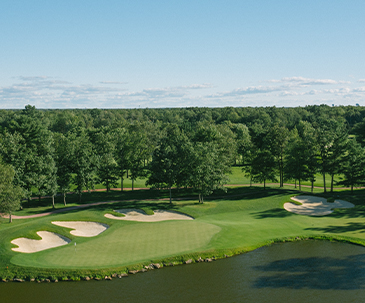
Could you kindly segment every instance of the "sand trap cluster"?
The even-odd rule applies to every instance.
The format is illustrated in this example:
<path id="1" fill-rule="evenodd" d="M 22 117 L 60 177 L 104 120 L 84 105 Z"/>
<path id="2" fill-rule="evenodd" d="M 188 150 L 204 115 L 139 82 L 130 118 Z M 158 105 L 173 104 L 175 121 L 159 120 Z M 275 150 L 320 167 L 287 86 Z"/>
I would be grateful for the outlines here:
<path id="1" fill-rule="evenodd" d="M 317 197 L 313 196 L 300 196 L 296 197 L 292 197 L 291 199 L 302 204 L 298 205 L 289 202 L 284 204 L 284 208 L 288 211 L 298 214 L 302 215 L 317 216 L 322 216 L 327 215 L 332 213 L 334 208 L 350 208 L 354 207 L 354 204 L 343 200 L 336 200 L 332 203 L 328 202 L 326 198 Z"/>
<path id="2" fill-rule="evenodd" d="M 73 229 L 73 230 L 69 232 L 73 235 L 77 236 L 86 237 L 93 237 L 98 235 L 110 227 L 106 224 L 99 223 L 95 222 L 77 221 L 53 221 L 52 224 L 68 228 Z"/>
<path id="3" fill-rule="evenodd" d="M 137 209 L 121 209 L 117 210 L 113 210 L 124 215 L 124 217 L 115 216 L 111 214 L 105 214 L 104 216 L 110 219 L 121 220 L 133 221 L 146 222 L 155 222 L 169 220 L 193 220 L 193 218 L 187 215 L 172 211 L 160 210 L 155 210 L 153 215 L 147 215 L 143 210 Z"/>
<path id="4" fill-rule="evenodd" d="M 16 248 L 12 248 L 13 252 L 14 251 L 25 253 L 32 253 L 52 248 L 65 245 L 71 242 L 71 240 L 65 237 L 58 234 L 46 231 L 40 231 L 36 233 L 43 239 L 37 240 L 25 238 L 18 238 L 11 241 L 11 243 L 19 246 Z"/>

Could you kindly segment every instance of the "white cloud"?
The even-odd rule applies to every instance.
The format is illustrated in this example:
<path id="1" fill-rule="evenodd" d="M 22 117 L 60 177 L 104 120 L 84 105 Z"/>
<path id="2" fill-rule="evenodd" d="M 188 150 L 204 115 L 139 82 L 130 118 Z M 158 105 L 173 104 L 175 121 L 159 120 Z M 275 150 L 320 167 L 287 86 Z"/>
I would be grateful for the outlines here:
<path id="1" fill-rule="evenodd" d="M 127 82 L 111 81 L 100 81 L 96 84 L 75 84 L 55 78 L 45 76 L 25 77 L 16 77 L 16 84 L 0 87 L 0 108 L 23 108 L 27 104 L 32 104 L 39 108 L 82 108 L 86 107 L 113 108 L 159 107 L 202 106 L 212 107 L 233 106 L 295 106 L 311 104 L 356 104 L 365 98 L 365 87 L 354 83 L 350 83 L 328 79 L 312 79 L 301 77 L 286 77 L 276 80 L 262 81 L 257 84 L 269 81 L 270 85 L 256 85 L 223 90 L 210 83 L 183 85 L 171 87 L 153 87 L 130 91 L 119 86 L 121 84 L 127 84 Z"/>
<path id="2" fill-rule="evenodd" d="M 363 83 L 365 83 L 365 79 L 359 79 L 358 82 Z"/>
<path id="3" fill-rule="evenodd" d="M 122 84 L 128 84 L 128 82 L 111 81 L 101 81 L 98 83 L 103 84 L 119 84 L 117 85 Z"/>
<path id="4" fill-rule="evenodd" d="M 330 79 L 315 79 L 300 77 L 285 77 L 279 80 L 270 80 L 267 82 L 276 83 L 288 83 L 286 82 L 292 83 L 296 83 L 300 85 L 325 85 L 344 84 L 348 84 L 351 82 L 345 81 L 338 81 Z"/>
<path id="5" fill-rule="evenodd" d="M 258 94 L 264 94 L 273 92 L 282 91 L 288 88 L 289 87 L 273 86 L 251 86 L 249 87 L 236 89 L 228 92 L 218 93 L 208 96 L 211 97 L 231 97 L 247 95 Z"/>
<path id="6" fill-rule="evenodd" d="M 182 86 L 176 87 L 179 89 L 204 89 L 211 88 L 215 87 L 211 84 L 209 83 L 205 83 L 203 84 L 195 84 L 187 86 Z"/>

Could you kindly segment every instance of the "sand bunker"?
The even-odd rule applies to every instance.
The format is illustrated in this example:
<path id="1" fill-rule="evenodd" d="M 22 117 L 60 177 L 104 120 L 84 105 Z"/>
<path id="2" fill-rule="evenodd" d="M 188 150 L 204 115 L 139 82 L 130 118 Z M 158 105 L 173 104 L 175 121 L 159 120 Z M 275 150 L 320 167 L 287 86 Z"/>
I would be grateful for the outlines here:
<path id="1" fill-rule="evenodd" d="M 155 222 L 169 220 L 192 220 L 195 219 L 187 215 L 172 211 L 159 210 L 155 210 L 153 215 L 147 215 L 143 210 L 137 209 L 121 209 L 119 210 L 114 210 L 117 212 L 126 215 L 123 217 L 115 216 L 111 214 L 105 214 L 104 216 L 110 219 L 121 220 L 133 221 L 146 222 Z"/>
<path id="2" fill-rule="evenodd" d="M 333 203 L 329 202 L 328 203 L 326 198 L 317 197 L 313 196 L 300 196 L 296 197 L 292 197 L 291 199 L 298 202 L 303 205 L 298 205 L 289 202 L 284 204 L 284 208 L 288 211 L 298 214 L 302 215 L 317 216 L 322 216 L 327 215 L 332 213 L 334 208 L 350 208 L 354 207 L 354 204 L 343 200 L 336 200 Z"/>
<path id="3" fill-rule="evenodd" d="M 99 223 L 95 222 L 75 221 L 53 221 L 52 224 L 68 228 L 73 229 L 73 230 L 69 232 L 73 235 L 77 236 L 86 237 L 93 237 L 98 235 L 110 227 L 106 224 Z"/>
<path id="4" fill-rule="evenodd" d="M 40 231 L 36 233 L 43 239 L 37 240 L 25 238 L 18 238 L 11 241 L 11 243 L 17 245 L 17 248 L 12 248 L 13 251 L 21 252 L 26 253 L 32 253 L 52 248 L 65 245 L 71 242 L 71 240 L 65 237 L 58 234 L 46 231 Z"/>

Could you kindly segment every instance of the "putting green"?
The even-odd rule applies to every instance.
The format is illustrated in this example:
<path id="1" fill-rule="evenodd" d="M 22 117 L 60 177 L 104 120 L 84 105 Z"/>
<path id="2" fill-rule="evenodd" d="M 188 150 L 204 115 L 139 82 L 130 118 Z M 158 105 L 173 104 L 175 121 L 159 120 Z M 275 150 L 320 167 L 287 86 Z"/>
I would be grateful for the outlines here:
<path id="1" fill-rule="evenodd" d="M 220 231 L 220 227 L 215 225 L 196 221 L 167 221 L 169 222 L 151 223 L 140 223 L 124 226 L 113 226 L 106 231 L 102 237 L 91 239 L 79 238 L 63 248 L 57 248 L 32 254 L 18 254 L 11 259 L 11 263 L 22 266 L 28 266 L 44 268 L 66 268 L 70 269 L 77 268 L 101 268 L 116 267 L 186 253 L 199 250 L 207 246 L 211 238 Z M 76 240 L 77 246 L 73 245 Z M 147 254 L 149 259 L 145 260 Z"/>

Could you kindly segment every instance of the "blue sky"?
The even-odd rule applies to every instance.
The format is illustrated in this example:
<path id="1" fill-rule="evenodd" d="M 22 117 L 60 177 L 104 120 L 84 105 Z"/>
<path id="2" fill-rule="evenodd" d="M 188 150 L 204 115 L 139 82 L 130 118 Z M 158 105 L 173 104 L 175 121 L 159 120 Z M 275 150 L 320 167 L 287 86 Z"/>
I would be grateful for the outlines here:
<path id="1" fill-rule="evenodd" d="M 277 0 L 227 1 L 211 1 L 108 0 L 101 1 L 1 0 L 0 8 L 0 108 L 24 108 L 28 103 L 40 108 L 134 108 L 207 106 L 212 107 L 235 106 L 302 106 L 315 104 L 346 105 L 365 104 L 365 0 L 340 1 L 332 0 L 281 1 Z"/>

